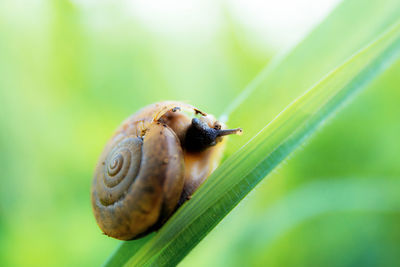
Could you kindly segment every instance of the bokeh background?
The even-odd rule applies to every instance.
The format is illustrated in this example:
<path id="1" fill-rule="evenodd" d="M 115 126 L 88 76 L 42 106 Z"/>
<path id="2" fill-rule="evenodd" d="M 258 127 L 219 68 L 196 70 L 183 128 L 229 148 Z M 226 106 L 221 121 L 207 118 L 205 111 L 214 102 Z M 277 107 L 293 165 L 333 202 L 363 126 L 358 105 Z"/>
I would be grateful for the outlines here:
<path id="1" fill-rule="evenodd" d="M 275 55 L 292 46 L 325 17 L 338 1 L 241 1 L 158 1 L 30 0 L 1 0 L 0 5 L 0 164 L 1 172 L 0 203 L 0 266 L 98 266 L 104 262 L 119 242 L 102 235 L 92 215 L 90 200 L 90 188 L 93 170 L 103 146 L 119 123 L 142 106 L 161 100 L 184 100 L 218 116 Z M 373 83 L 350 105 L 346 107 L 305 145 L 263 182 L 206 237 L 182 262 L 181 266 L 388 266 L 400 265 L 400 118 L 400 62 L 397 62 Z M 240 115 L 248 121 L 253 118 L 251 112 Z"/>

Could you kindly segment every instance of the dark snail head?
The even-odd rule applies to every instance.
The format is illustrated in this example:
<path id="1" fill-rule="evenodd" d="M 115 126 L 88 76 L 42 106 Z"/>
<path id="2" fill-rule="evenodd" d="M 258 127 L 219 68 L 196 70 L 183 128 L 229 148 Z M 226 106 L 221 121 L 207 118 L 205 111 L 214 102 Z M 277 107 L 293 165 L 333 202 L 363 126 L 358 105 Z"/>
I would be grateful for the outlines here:
<path id="1" fill-rule="evenodd" d="M 241 133 L 242 130 L 240 128 L 234 129 L 222 130 L 220 124 L 216 123 L 214 127 L 210 127 L 205 120 L 203 116 L 200 118 L 193 118 L 191 124 L 188 129 L 186 133 L 184 144 L 185 149 L 192 152 L 198 152 L 202 151 L 211 146 L 217 145 L 217 139 L 223 136 L 232 134 L 236 134 Z"/>
<path id="2" fill-rule="evenodd" d="M 162 102 L 146 107 L 123 123 L 105 148 L 100 158 L 95 171 L 92 188 L 92 206 L 98 224 L 105 234 L 118 239 L 125 240 L 135 239 L 159 228 L 172 214 L 178 206 L 183 203 L 215 168 L 222 150 L 222 136 L 229 134 L 239 133 L 241 129 L 229 130 L 222 130 L 219 123 L 204 113 L 186 104 L 177 102 Z M 181 108 L 203 114 L 200 118 L 191 118 L 183 113 L 179 112 Z"/>

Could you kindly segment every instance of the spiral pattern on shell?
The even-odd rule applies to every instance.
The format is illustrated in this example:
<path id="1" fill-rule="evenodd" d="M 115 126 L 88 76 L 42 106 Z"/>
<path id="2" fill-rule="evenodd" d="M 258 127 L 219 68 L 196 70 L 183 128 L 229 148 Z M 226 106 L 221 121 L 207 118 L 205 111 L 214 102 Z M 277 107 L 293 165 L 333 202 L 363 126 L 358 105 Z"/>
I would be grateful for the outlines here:
<path id="1" fill-rule="evenodd" d="M 184 167 L 183 152 L 176 134 L 168 127 L 159 123 L 152 123 L 147 127 L 145 136 L 136 136 L 137 130 L 134 122 L 131 128 L 122 126 L 120 131 L 114 136 L 104 150 L 95 171 L 92 190 L 92 201 L 94 214 L 99 225 L 105 234 L 123 240 L 129 240 L 138 237 L 159 227 L 172 213 L 177 205 L 183 189 L 184 181 Z"/>
<path id="2" fill-rule="evenodd" d="M 108 154 L 103 164 L 104 168 L 102 174 L 102 190 L 98 192 L 100 193 L 99 199 L 102 204 L 106 206 L 114 204 L 117 201 L 121 199 L 134 181 L 139 171 L 141 162 L 142 148 L 142 138 L 132 136 L 123 139 L 118 143 L 115 146 Z"/>

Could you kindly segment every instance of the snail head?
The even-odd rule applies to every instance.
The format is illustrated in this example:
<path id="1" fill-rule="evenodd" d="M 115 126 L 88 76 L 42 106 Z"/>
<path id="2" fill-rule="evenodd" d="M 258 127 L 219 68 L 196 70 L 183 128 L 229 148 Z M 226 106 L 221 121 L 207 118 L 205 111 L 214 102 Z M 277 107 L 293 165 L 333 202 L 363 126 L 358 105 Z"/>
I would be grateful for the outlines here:
<path id="1" fill-rule="evenodd" d="M 202 116 L 199 118 L 193 118 L 189 127 L 186 133 L 184 144 L 185 149 L 191 152 L 198 152 L 202 151 L 211 146 L 216 145 L 219 140 L 224 136 L 234 134 L 242 134 L 242 128 L 230 129 L 222 129 L 221 124 L 217 121 L 212 124 L 212 127 L 210 127 L 208 118 L 206 116 Z"/>

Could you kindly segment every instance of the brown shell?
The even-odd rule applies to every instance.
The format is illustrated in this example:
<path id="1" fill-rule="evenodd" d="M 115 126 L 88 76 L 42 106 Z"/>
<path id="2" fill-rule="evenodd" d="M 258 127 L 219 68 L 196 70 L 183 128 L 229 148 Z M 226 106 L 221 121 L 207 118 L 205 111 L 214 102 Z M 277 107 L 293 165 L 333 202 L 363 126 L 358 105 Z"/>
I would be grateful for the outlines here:
<path id="1" fill-rule="evenodd" d="M 118 239 L 125 240 L 134 239 L 158 228 L 170 217 L 177 207 L 187 200 L 216 167 L 218 163 L 222 152 L 223 142 L 199 152 L 188 152 L 182 146 L 183 140 L 192 118 L 181 111 L 189 111 L 196 114 L 200 114 L 209 118 L 210 128 L 215 121 L 213 117 L 185 103 L 168 101 L 147 106 L 126 120 L 117 130 L 106 146 L 96 166 L 92 187 L 92 204 L 95 217 L 99 226 L 105 234 Z"/>

